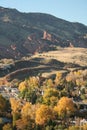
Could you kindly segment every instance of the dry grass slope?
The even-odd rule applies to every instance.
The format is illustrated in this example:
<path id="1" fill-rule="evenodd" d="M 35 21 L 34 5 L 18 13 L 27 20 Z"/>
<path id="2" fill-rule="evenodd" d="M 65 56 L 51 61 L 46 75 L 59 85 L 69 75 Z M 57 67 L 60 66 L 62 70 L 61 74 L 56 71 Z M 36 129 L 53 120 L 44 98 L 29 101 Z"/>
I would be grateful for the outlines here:
<path id="1" fill-rule="evenodd" d="M 50 51 L 46 53 L 43 53 L 35 55 L 34 57 L 39 57 L 47 59 L 55 59 L 61 62 L 68 63 L 79 64 L 77 65 L 83 66 L 87 66 L 87 48 L 61 48 L 56 51 Z"/>

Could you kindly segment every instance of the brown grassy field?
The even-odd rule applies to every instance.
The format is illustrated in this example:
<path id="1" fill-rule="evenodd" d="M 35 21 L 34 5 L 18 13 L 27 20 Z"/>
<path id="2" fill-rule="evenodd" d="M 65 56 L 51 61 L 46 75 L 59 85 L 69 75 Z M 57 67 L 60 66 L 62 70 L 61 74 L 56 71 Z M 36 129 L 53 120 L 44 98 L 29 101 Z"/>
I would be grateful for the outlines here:
<path id="1" fill-rule="evenodd" d="M 49 59 L 50 58 L 51 59 L 55 59 L 62 62 L 66 63 L 70 63 L 77 64 L 81 66 L 87 66 L 87 48 L 60 48 L 56 51 L 51 51 L 44 53 L 34 55 L 34 57 L 37 57 Z"/>
<path id="2" fill-rule="evenodd" d="M 7 80 L 11 80 L 9 81 L 16 79 L 25 79 L 27 77 L 34 75 L 38 75 L 40 73 L 43 75 L 41 76 L 48 77 L 53 76 L 59 71 L 61 71 L 63 73 L 69 73 L 67 72 L 83 69 L 87 69 L 87 49 L 85 48 L 58 48 L 58 50 L 54 51 L 52 51 L 41 53 L 36 54 L 32 56 L 27 59 L 27 57 L 25 60 L 21 60 L 17 62 L 15 62 L 15 65 L 12 71 L 5 75 L 4 75 L 6 79 Z"/>
<path id="3" fill-rule="evenodd" d="M 59 63 L 60 69 L 49 72 L 47 72 L 43 73 L 43 77 L 44 75 L 45 77 L 50 75 L 51 74 L 55 74 L 58 72 L 56 71 L 67 72 L 67 70 L 71 71 L 79 69 L 83 69 L 83 67 L 87 69 L 87 48 L 57 48 L 59 49 L 55 51 L 51 51 L 37 54 L 31 57 L 34 58 L 41 58 L 45 59 L 44 63 L 47 63 L 48 60 L 48 62 L 52 59 L 54 59 L 64 64 L 65 67 L 62 67 L 64 69 L 61 69 L 61 63 L 60 65 Z M 57 64 L 56 65 L 57 67 Z"/>

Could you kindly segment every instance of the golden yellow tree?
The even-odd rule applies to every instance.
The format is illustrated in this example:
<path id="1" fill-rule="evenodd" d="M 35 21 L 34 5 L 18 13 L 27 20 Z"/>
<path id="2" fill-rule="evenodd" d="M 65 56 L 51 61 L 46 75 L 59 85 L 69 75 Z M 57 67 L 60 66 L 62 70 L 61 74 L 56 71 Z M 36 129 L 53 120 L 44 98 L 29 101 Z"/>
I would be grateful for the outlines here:
<path id="1" fill-rule="evenodd" d="M 54 113 L 52 109 L 53 108 L 49 108 L 51 107 L 45 105 L 41 105 L 40 108 L 37 109 L 36 114 L 36 119 L 35 117 L 36 124 L 43 125 L 44 125 L 50 120 L 54 119 Z"/>
<path id="2" fill-rule="evenodd" d="M 44 84 L 46 87 L 47 88 L 53 88 L 54 87 L 53 80 L 51 79 L 47 79 Z"/>
<path id="3" fill-rule="evenodd" d="M 26 89 L 27 87 L 26 86 L 26 82 L 24 81 L 20 83 L 18 88 L 20 92 L 21 91 L 22 91 Z"/>
<path id="4" fill-rule="evenodd" d="M 33 130 L 35 126 L 35 122 L 34 124 L 33 120 L 29 119 L 28 120 L 25 118 L 23 118 L 16 121 L 16 126 L 17 130 Z"/>
<path id="5" fill-rule="evenodd" d="M 35 108 L 36 110 L 35 105 L 30 104 L 32 103 L 26 102 L 26 103 L 23 107 L 21 111 L 22 118 L 25 118 L 30 119 L 28 118 L 33 119 L 35 118 Z"/>
<path id="6" fill-rule="evenodd" d="M 19 130 L 23 129 L 22 130 L 25 128 L 30 129 L 28 130 L 32 130 L 35 126 L 35 121 L 36 109 L 40 108 L 39 107 L 39 104 L 35 105 L 30 104 L 32 103 L 26 102 L 23 107 L 21 111 L 21 119 L 17 120 L 16 123 L 16 127 L 19 128 L 21 129 Z"/>
<path id="7" fill-rule="evenodd" d="M 24 119 L 20 119 L 16 121 L 16 128 L 19 130 L 23 130 L 27 127 L 29 122 L 28 121 L 26 118 Z"/>
<path id="8" fill-rule="evenodd" d="M 19 100 L 15 100 L 14 98 L 10 98 L 11 107 L 12 111 L 13 121 L 13 126 L 15 126 L 16 119 L 17 121 L 20 117 L 20 111 L 22 107 L 22 105 Z"/>
<path id="9" fill-rule="evenodd" d="M 33 77 L 30 77 L 27 81 L 28 86 L 34 88 L 38 88 L 40 83 L 39 78 L 40 77 L 36 77 L 32 76 Z"/>
<path id="10" fill-rule="evenodd" d="M 12 130 L 12 125 L 8 123 L 9 124 L 5 124 L 3 127 L 3 130 Z"/>
<path id="11" fill-rule="evenodd" d="M 44 90 L 43 98 L 43 102 L 47 105 L 53 105 L 53 103 L 55 105 L 56 104 L 58 100 L 59 94 L 58 90 L 57 90 L 54 88 L 48 88 Z M 54 101 L 54 103 L 52 102 Z M 55 102 L 54 100 L 55 99 Z"/>
<path id="12" fill-rule="evenodd" d="M 19 112 L 21 109 L 22 105 L 19 100 L 13 99 L 15 98 L 10 98 L 11 108 L 13 112 Z"/>
<path id="13" fill-rule="evenodd" d="M 54 109 L 58 114 L 60 117 L 65 117 L 70 116 L 74 111 L 75 113 L 75 109 L 74 104 L 71 98 L 66 97 L 62 97 L 59 101 L 57 105 L 57 106 L 54 107 Z"/>
<path id="14" fill-rule="evenodd" d="M 63 79 L 64 81 L 63 76 L 64 75 L 60 72 L 57 72 L 55 80 L 55 85 L 57 86 L 58 85 L 62 85 L 63 83 Z"/>

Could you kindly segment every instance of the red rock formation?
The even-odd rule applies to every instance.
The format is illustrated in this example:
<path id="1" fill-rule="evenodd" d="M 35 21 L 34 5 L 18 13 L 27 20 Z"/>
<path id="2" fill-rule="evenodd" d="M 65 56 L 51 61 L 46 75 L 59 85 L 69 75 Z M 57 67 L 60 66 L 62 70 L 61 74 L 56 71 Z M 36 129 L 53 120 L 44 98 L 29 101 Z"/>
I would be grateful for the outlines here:
<path id="1" fill-rule="evenodd" d="M 11 45 L 11 49 L 14 50 L 16 50 L 16 45 Z"/>
<path id="2" fill-rule="evenodd" d="M 73 48 L 74 46 L 70 41 L 70 47 Z"/>
<path id="3" fill-rule="evenodd" d="M 45 31 L 44 31 L 43 35 L 43 39 L 51 41 L 52 39 L 52 38 L 51 34 L 50 34 Z"/>

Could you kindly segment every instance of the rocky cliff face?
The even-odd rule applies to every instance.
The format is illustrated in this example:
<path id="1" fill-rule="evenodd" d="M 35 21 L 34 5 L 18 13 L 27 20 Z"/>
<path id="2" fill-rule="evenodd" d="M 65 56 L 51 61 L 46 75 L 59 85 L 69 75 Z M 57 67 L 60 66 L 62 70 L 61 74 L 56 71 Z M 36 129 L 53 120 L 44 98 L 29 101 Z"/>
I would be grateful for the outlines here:
<path id="1" fill-rule="evenodd" d="M 46 32 L 48 31 L 44 31 L 43 35 L 43 39 L 47 40 L 52 41 L 52 35 L 48 33 Z"/>
<path id="2" fill-rule="evenodd" d="M 51 50 L 55 49 L 55 46 L 68 47 L 68 46 L 73 47 L 86 47 L 87 49 L 87 26 L 84 25 L 79 23 L 72 23 L 55 17 L 47 14 L 37 13 L 21 13 L 14 9 L 11 9 L 0 7 L 0 58 L 14 58 L 16 59 L 26 55 L 30 53 L 34 53 L 39 52 Z"/>

